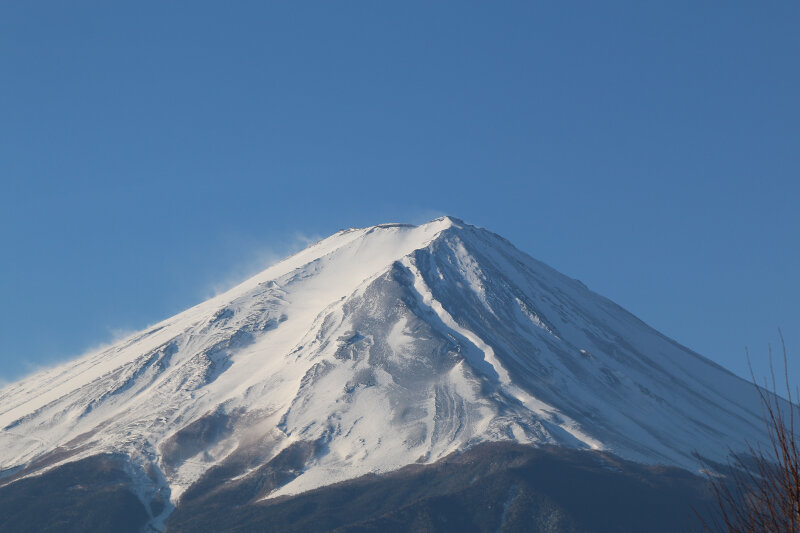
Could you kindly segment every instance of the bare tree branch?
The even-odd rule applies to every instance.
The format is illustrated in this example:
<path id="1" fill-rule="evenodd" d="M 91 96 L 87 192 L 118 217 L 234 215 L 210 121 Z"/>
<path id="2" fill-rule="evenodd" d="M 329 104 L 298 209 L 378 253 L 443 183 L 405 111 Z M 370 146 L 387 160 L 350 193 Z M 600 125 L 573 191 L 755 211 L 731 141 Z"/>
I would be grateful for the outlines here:
<path id="1" fill-rule="evenodd" d="M 731 460 L 718 476 L 702 459 L 717 505 L 716 514 L 710 516 L 699 516 L 705 532 L 757 533 L 768 532 L 783 533 L 800 533 L 800 451 L 795 427 L 796 405 L 793 400 L 800 397 L 800 392 L 792 393 L 788 371 L 788 356 L 782 332 L 779 330 L 783 362 L 784 382 L 787 404 L 778 394 L 771 346 L 768 351 L 770 372 L 769 382 L 765 378 L 763 387 L 758 386 L 748 352 L 747 358 L 752 380 L 759 394 L 763 418 L 769 438 L 769 445 L 766 451 L 759 446 L 748 445 L 746 454 L 731 454 Z"/>

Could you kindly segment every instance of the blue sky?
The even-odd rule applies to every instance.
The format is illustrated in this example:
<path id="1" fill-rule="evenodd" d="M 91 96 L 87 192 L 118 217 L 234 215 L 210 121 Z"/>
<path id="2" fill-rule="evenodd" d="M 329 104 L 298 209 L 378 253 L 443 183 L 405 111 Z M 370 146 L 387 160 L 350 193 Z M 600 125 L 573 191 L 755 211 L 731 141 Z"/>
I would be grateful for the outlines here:
<path id="1" fill-rule="evenodd" d="M 767 347 L 782 326 L 791 353 L 800 353 L 800 68 L 800 3 L 580 2 L 352 2 L 123 3 L 79 2 L 4 2 L 0 8 L 0 326 L 0 380 L 9 381 L 174 314 L 311 240 L 342 228 L 391 221 L 422 222 L 447 213 L 500 233 L 525 251 L 618 302 L 661 331 L 742 375 L 747 374 L 744 351 L 749 345 L 761 375 Z M 793 381 L 800 382 L 800 362 L 791 361 Z"/>

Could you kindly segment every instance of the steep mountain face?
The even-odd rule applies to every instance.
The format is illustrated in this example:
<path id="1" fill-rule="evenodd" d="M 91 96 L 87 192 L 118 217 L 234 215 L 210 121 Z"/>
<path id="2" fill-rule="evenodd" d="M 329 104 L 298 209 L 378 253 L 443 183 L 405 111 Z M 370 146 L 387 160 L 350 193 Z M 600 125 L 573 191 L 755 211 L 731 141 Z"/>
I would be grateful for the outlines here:
<path id="1" fill-rule="evenodd" d="M 256 479 L 247 501 L 270 501 L 372 473 L 388 472 L 412 464 L 429 464 L 480 443 L 502 441 L 608 452 L 639 463 L 671 465 L 697 471 L 693 451 L 711 460 L 723 461 L 728 450 L 765 440 L 758 396 L 753 386 L 653 330 L 620 307 L 514 248 L 501 237 L 448 216 L 418 227 L 394 224 L 342 231 L 273 266 L 231 290 L 100 351 L 0 389 L 0 487 L 66 464 L 98 456 L 122 458 L 130 487 L 145 505 L 151 527 L 159 530 L 183 495 Z"/>
<path id="2" fill-rule="evenodd" d="M 365 476 L 305 492 L 294 497 L 271 499 L 240 508 L 246 483 L 229 483 L 211 492 L 190 489 L 167 523 L 170 533 L 197 533 L 231 531 L 305 532 L 309 531 L 364 532 L 527 532 L 626 532 L 671 533 L 702 530 L 696 513 L 707 515 L 713 508 L 713 496 L 703 479 L 678 468 L 656 467 L 623 461 L 602 452 L 586 452 L 558 446 L 532 447 L 509 442 L 481 443 L 430 465 L 413 464 L 386 474 Z"/>

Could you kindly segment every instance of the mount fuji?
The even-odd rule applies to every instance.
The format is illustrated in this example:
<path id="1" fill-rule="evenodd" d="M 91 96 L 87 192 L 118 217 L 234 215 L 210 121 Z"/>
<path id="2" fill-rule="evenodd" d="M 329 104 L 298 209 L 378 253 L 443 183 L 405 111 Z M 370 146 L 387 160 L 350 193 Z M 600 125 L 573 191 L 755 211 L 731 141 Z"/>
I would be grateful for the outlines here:
<path id="1" fill-rule="evenodd" d="M 418 226 L 393 224 L 341 231 L 274 265 L 228 291 L 107 347 L 0 388 L 0 501 L 17 502 L 45 480 L 71 498 L 105 495 L 106 501 L 124 502 L 131 531 L 193 530 L 178 521 L 195 502 L 226 501 L 229 515 L 279 507 L 308 495 L 390 479 L 430 470 L 458 472 L 487 458 L 534 453 L 556 454 L 554 461 L 577 463 L 575 457 L 599 457 L 597 475 L 614 475 L 618 471 L 699 471 L 698 455 L 710 463 L 724 463 L 729 454 L 767 441 L 756 387 L 661 334 L 614 303 L 515 248 L 504 238 L 450 216 Z M 510 483 L 487 530 L 512 529 L 509 509 L 523 485 Z M 23 530 L 32 518 L 8 510 L 0 530 Z M 397 510 L 418 496 L 372 517 L 386 531 Z M 487 468 L 454 485 L 465 488 L 500 468 Z M 562 514 L 563 531 L 581 530 L 580 520 Z M 318 529 L 344 528 L 348 523 L 333 521 Z M 65 531 L 79 522 L 61 521 Z"/>

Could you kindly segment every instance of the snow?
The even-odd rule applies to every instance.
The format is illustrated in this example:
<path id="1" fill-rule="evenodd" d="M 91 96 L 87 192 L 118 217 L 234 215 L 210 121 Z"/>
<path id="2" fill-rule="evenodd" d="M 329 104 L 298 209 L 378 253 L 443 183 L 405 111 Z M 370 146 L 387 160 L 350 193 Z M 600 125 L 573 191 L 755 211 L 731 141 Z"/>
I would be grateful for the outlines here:
<path id="1" fill-rule="evenodd" d="M 315 451 L 294 479 L 263 498 L 294 494 L 370 472 L 385 472 L 416 462 L 431 462 L 480 441 L 503 440 L 607 450 L 632 460 L 697 468 L 692 451 L 720 461 L 728 450 L 765 440 L 755 388 L 655 331 L 613 303 L 523 253 L 499 236 L 447 216 L 420 226 L 390 224 L 342 231 L 276 264 L 230 290 L 117 343 L 0 389 L 0 471 L 28 464 L 58 449 L 72 453 L 61 462 L 110 451 L 129 455 L 142 500 L 167 489 L 172 503 L 206 471 L 233 458 L 248 458 L 232 479 L 247 477 L 295 442 L 315 442 Z M 206 423 L 221 428 L 199 444 L 191 444 L 191 426 Z M 152 525 L 163 523 L 165 516 L 153 517 Z"/>

